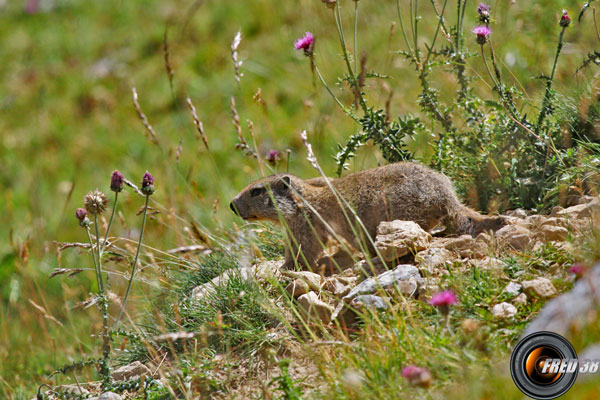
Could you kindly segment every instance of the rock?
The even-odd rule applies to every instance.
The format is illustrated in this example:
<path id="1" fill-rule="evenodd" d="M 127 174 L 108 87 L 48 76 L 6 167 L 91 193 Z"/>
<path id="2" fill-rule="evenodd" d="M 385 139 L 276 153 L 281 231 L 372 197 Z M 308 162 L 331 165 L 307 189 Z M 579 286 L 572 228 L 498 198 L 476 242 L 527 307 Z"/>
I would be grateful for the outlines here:
<path id="1" fill-rule="evenodd" d="M 291 282 L 290 282 L 286 288 L 286 291 L 294 298 L 296 298 L 304 294 L 308 293 L 310 289 L 307 283 L 303 280 L 299 279 L 296 279 Z"/>
<path id="2" fill-rule="evenodd" d="M 232 276 L 238 276 L 245 280 L 255 279 L 260 282 L 263 282 L 270 279 L 278 279 L 280 275 L 279 268 L 283 265 L 284 261 L 280 260 L 278 261 L 267 261 L 250 267 L 234 268 L 226 271 L 211 280 L 196 287 L 192 290 L 191 297 L 196 300 L 201 300 L 208 294 L 214 292 L 216 287 L 221 286 L 226 284 Z"/>
<path id="3" fill-rule="evenodd" d="M 522 293 L 513 299 L 513 304 L 517 306 L 519 306 L 526 305 L 528 301 L 527 295 L 523 293 Z"/>
<path id="4" fill-rule="evenodd" d="M 527 327 L 523 335 L 527 335 L 534 332 L 547 330 L 563 335 L 569 332 L 572 328 L 588 322 L 592 316 L 591 321 L 597 321 L 593 315 L 597 312 L 597 305 L 600 304 L 600 262 L 595 267 L 590 270 L 583 279 L 578 280 L 570 291 L 562 294 L 547 303 L 532 322 Z"/>
<path id="5" fill-rule="evenodd" d="M 486 257 L 480 260 L 470 260 L 470 264 L 477 268 L 485 270 L 494 270 L 503 269 L 504 263 L 500 260 L 494 257 Z"/>
<path id="6" fill-rule="evenodd" d="M 407 254 L 425 249 L 428 245 L 431 239 L 431 235 L 423 230 L 419 225 L 411 221 L 405 221 L 395 220 L 388 222 L 381 222 L 377 229 L 377 234 L 375 244 L 376 247 L 385 261 L 392 261 Z"/>
<path id="7" fill-rule="evenodd" d="M 357 296 L 367 294 L 373 294 L 380 290 L 392 289 L 399 286 L 401 282 L 410 282 L 414 283 L 399 289 L 404 296 L 410 296 L 415 295 L 417 290 L 424 282 L 423 278 L 421 277 L 417 268 L 411 265 L 406 264 L 397 266 L 395 269 L 385 272 L 375 277 L 370 278 L 362 282 L 353 288 L 344 298 L 347 302 Z M 408 288 L 413 288 L 411 294 L 401 290 Z"/>
<path id="8" fill-rule="evenodd" d="M 548 224 L 545 224 L 540 227 L 539 234 L 542 239 L 546 241 L 565 241 L 568 235 L 568 230 L 561 226 L 552 225 Z"/>
<path id="9" fill-rule="evenodd" d="M 600 198 L 593 198 L 592 200 L 586 203 L 581 204 L 570 207 L 567 208 L 558 212 L 556 216 L 561 216 L 565 217 L 569 219 L 574 219 L 589 218 L 595 215 L 600 214 Z"/>
<path id="10" fill-rule="evenodd" d="M 123 366 L 114 371 L 111 375 L 113 380 L 118 381 L 128 380 L 133 378 L 147 375 L 151 375 L 150 369 L 140 362 L 136 361 L 128 365 Z"/>
<path id="11" fill-rule="evenodd" d="M 501 293 L 506 293 L 512 297 L 518 296 L 520 292 L 522 288 L 523 287 L 519 284 L 514 282 L 510 282 L 504 289 Z"/>
<path id="12" fill-rule="evenodd" d="M 56 388 L 57 393 L 63 393 L 71 395 L 75 395 L 88 394 L 89 392 L 88 390 L 81 385 L 73 384 L 64 384 L 66 385 L 61 385 Z"/>
<path id="13" fill-rule="evenodd" d="M 433 274 L 439 269 L 445 267 L 446 262 L 451 263 L 453 260 L 453 253 L 448 250 L 444 248 L 430 248 L 416 254 L 415 261 L 418 262 L 418 268 L 425 270 L 431 274 Z"/>
<path id="14" fill-rule="evenodd" d="M 322 279 L 321 275 L 308 271 L 294 271 L 288 270 L 290 271 L 283 271 L 282 275 L 295 279 L 300 279 L 307 283 L 310 289 L 316 291 L 316 292 L 320 291 L 321 287 Z"/>
<path id="15" fill-rule="evenodd" d="M 523 291 L 528 294 L 532 296 L 543 298 L 548 298 L 553 297 L 557 294 L 557 290 L 549 279 L 542 277 L 538 277 L 532 280 L 522 282 Z"/>
<path id="16" fill-rule="evenodd" d="M 122 400 L 122 398 L 120 395 L 113 392 L 104 392 L 106 393 L 102 393 L 99 397 L 92 399 L 103 400 Z"/>
<path id="17" fill-rule="evenodd" d="M 376 276 L 388 270 L 388 268 L 382 260 L 377 257 L 369 260 L 362 260 L 356 263 L 352 268 L 352 274 L 357 277 L 361 280 L 365 279 L 369 277 Z"/>
<path id="18" fill-rule="evenodd" d="M 523 219 L 527 217 L 527 212 L 524 210 L 520 208 L 513 210 L 507 212 L 506 215 Z"/>
<path id="19" fill-rule="evenodd" d="M 356 297 L 351 301 L 350 306 L 355 309 L 359 310 L 363 309 L 382 310 L 387 310 L 389 307 L 388 302 L 383 298 L 379 296 L 373 295 L 361 295 Z"/>
<path id="20" fill-rule="evenodd" d="M 453 251 L 460 255 L 460 257 L 467 258 L 476 258 L 478 259 L 486 257 L 488 250 L 486 243 L 482 241 L 478 241 L 469 235 L 462 235 L 457 238 L 447 239 L 444 246 L 448 250 Z"/>
<path id="21" fill-rule="evenodd" d="M 316 293 L 312 291 L 299 297 L 298 301 L 301 307 L 302 307 L 309 317 L 316 317 L 324 324 L 329 324 L 333 312 L 333 308 L 326 303 L 319 299 Z"/>
<path id="22" fill-rule="evenodd" d="M 509 246 L 516 250 L 521 250 L 526 248 L 530 245 L 531 239 L 531 232 L 526 228 L 520 225 L 507 225 L 499 229 L 496 233 L 496 237 L 498 241 L 504 243 Z"/>
<path id="23" fill-rule="evenodd" d="M 495 305 L 492 309 L 492 313 L 496 318 L 501 319 L 508 319 L 513 317 L 518 312 L 515 306 L 507 302 L 503 302 Z"/>
<path id="24" fill-rule="evenodd" d="M 342 301 L 338 306 L 332 317 L 332 320 L 337 320 L 347 327 L 351 327 L 356 323 L 358 314 L 366 312 L 366 310 L 377 311 L 386 311 L 389 307 L 389 299 L 374 295 L 360 295 L 352 299 L 350 303 Z"/>
<path id="25" fill-rule="evenodd" d="M 350 279 L 342 277 L 331 278 L 327 279 L 323 285 L 323 289 L 328 291 L 337 296 L 342 297 L 348 294 L 356 282 L 358 278 Z"/>

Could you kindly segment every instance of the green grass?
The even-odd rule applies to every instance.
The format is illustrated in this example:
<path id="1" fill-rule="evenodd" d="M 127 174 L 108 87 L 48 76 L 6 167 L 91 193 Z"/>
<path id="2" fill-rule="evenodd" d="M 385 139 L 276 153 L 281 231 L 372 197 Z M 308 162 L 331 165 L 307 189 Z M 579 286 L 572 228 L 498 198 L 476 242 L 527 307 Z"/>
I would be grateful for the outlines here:
<path id="1" fill-rule="evenodd" d="M 331 14 L 319 1 L 277 2 L 273 0 L 227 1 L 100 1 L 61 0 L 49 13 L 24 14 L 21 2 L 11 1 L 0 7 L 0 59 L 0 219 L 0 396 L 30 399 L 39 384 L 47 381 L 49 373 L 62 365 L 98 354 L 98 341 L 91 333 L 99 331 L 101 321 L 94 308 L 79 310 L 73 308 L 95 290 L 93 271 L 87 270 L 73 278 L 47 278 L 54 268 L 92 268 L 89 255 L 74 249 L 57 254 L 53 241 L 85 241 L 85 232 L 79 228 L 72 214 L 86 192 L 97 187 L 107 191 L 111 171 L 117 168 L 136 183 L 147 169 L 155 175 L 157 191 L 151 206 L 161 211 L 148 221 L 143 262 L 152 266 L 139 275 L 130 303 L 132 314 L 156 316 L 157 298 L 179 301 L 187 289 L 219 273 L 225 267 L 188 255 L 184 261 L 163 255 L 154 265 L 150 253 L 198 242 L 192 228 L 192 221 L 216 248 L 229 240 L 239 220 L 229 210 L 229 200 L 250 181 L 261 176 L 257 163 L 235 150 L 236 135 L 230 118 L 229 99 L 235 95 L 246 140 L 250 141 L 246 120 L 253 120 L 258 149 L 263 154 L 270 149 L 291 150 L 290 172 L 303 177 L 315 176 L 298 135 L 305 128 L 327 175 L 335 174 L 334 146 L 356 132 L 357 126 L 340 112 L 322 87 L 313 87 L 308 60 L 292 49 L 293 40 L 309 29 L 318 37 L 317 61 L 331 86 L 343 70 Z M 518 79 L 529 97 L 539 99 L 544 83 L 530 77 L 548 72 L 556 38 L 556 18 L 561 8 L 569 7 L 573 16 L 580 2 L 568 1 L 537 4 L 523 2 L 498 8 L 494 30 L 495 45 L 508 79 Z M 416 112 L 419 88 L 409 65 L 392 52 L 402 47 L 393 1 L 377 3 L 361 1 L 359 51 L 367 50 L 369 67 L 391 77 L 385 82 L 394 92 L 391 109 Z M 459 376 L 454 365 L 466 359 L 453 353 L 459 338 L 449 339 L 439 331 L 422 333 L 419 326 L 434 326 L 437 316 L 427 305 L 415 305 L 425 315 L 412 327 L 398 319 L 387 322 L 409 336 L 400 339 L 375 320 L 372 330 L 383 333 L 384 340 L 375 346 L 400 346 L 378 360 L 365 350 L 364 360 L 346 355 L 348 364 L 380 373 L 373 375 L 369 395 L 392 393 L 392 378 L 404 362 L 414 357 L 399 345 L 421 345 L 435 361 L 450 357 L 451 365 L 440 370 L 438 377 L 445 383 Z M 273 325 L 271 317 L 261 306 L 263 293 L 235 282 L 207 304 L 219 306 L 213 310 L 195 305 L 180 316 L 190 330 L 215 321 L 218 311 L 229 330 L 225 348 L 237 348 L 243 342 L 255 350 L 262 342 L 260 330 Z M 581 26 L 574 24 L 567 33 L 566 56 L 560 60 L 556 87 L 576 97 L 595 79 L 591 73 L 573 78 L 573 72 L 587 52 L 599 45 L 589 18 Z M 450 275 L 445 283 L 457 289 L 481 286 L 467 294 L 458 313 L 489 323 L 487 312 L 474 303 L 489 301 L 505 282 L 497 276 Z M 115 225 L 114 234 L 135 240 L 139 231 L 141 199 L 128 191 L 119 206 L 124 218 Z M 554 263 L 566 264 L 571 258 L 551 250 L 531 256 L 525 268 L 518 257 L 508 263 L 506 270 L 542 273 Z M 196 386 L 225 389 L 211 373 L 212 365 L 203 354 L 180 361 L 202 365 L 180 370 L 200 383 Z M 281 237 L 270 229 L 258 234 L 258 247 L 264 258 L 276 258 L 282 254 Z M 241 86 L 234 82 L 229 46 L 238 28 L 244 34 L 239 54 L 244 62 Z M 142 108 L 157 133 L 159 145 L 149 143 L 131 101 L 131 86 L 136 86 Z M 211 150 L 209 155 L 198 138 L 184 97 L 191 97 L 204 124 Z M 128 267 L 124 262 L 112 262 L 111 290 L 122 296 Z M 376 165 L 381 159 L 373 147 L 367 146 L 351 164 L 351 171 Z M 162 39 L 167 26 L 175 89 L 171 91 L 163 60 Z M 503 355 L 517 332 L 495 334 L 491 348 Z M 387 95 L 381 84 L 372 81 L 367 101 L 382 106 Z M 444 72 L 438 72 L 439 88 L 444 96 L 452 97 L 456 84 Z M 510 386 L 494 376 L 489 387 L 472 391 L 482 393 Z M 479 58 L 468 61 L 468 70 L 485 77 Z M 476 90 L 493 99 L 486 79 L 476 80 Z M 433 33 L 432 15 L 425 10 L 421 29 Z M 421 137 L 411 145 L 428 158 L 428 148 Z M 351 29 L 352 9 L 344 6 L 345 29 Z M 334 86 L 335 93 L 349 104 L 352 95 Z M 163 327 L 181 328 L 167 313 Z M 263 103 L 258 105 L 251 99 L 260 87 Z M 93 371 L 85 371 L 79 380 L 98 378 Z M 395 33 L 388 41 L 391 23 L 396 22 Z M 173 271 L 192 270 L 185 278 Z M 333 367 L 332 381 L 343 365 Z M 353 397 L 343 390 L 333 389 L 342 396 Z M 473 12 L 469 12 L 468 23 L 474 26 Z M 569 285 L 558 280 L 556 284 L 563 290 Z M 420 395 L 407 388 L 407 395 Z M 286 171 L 286 161 L 277 170 Z M 164 294 L 174 290 L 174 298 Z"/>

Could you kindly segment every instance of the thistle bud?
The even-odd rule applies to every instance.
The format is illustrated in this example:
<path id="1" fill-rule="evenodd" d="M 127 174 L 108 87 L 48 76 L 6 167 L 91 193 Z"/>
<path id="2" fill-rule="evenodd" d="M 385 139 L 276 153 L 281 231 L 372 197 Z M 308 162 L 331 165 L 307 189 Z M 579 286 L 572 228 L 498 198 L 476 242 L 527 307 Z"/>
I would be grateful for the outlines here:
<path id="1" fill-rule="evenodd" d="M 155 190 L 154 185 L 154 179 L 152 175 L 147 171 L 146 172 L 143 177 L 142 182 L 141 192 L 147 196 L 149 196 L 153 194 Z"/>
<path id="2" fill-rule="evenodd" d="M 561 27 L 565 28 L 569 26 L 571 22 L 571 19 L 569 15 L 568 14 L 568 10 L 563 10 L 562 13 L 562 15 L 559 23 Z"/>
<path id="3" fill-rule="evenodd" d="M 75 212 L 75 217 L 79 220 L 80 226 L 85 227 L 89 226 L 89 220 L 87 217 L 87 212 L 85 209 L 81 208 L 77 208 Z"/>
<path id="4" fill-rule="evenodd" d="M 122 191 L 124 187 L 124 177 L 123 175 L 120 171 L 116 170 L 112 173 L 111 179 L 110 188 L 113 192 L 118 193 Z"/>

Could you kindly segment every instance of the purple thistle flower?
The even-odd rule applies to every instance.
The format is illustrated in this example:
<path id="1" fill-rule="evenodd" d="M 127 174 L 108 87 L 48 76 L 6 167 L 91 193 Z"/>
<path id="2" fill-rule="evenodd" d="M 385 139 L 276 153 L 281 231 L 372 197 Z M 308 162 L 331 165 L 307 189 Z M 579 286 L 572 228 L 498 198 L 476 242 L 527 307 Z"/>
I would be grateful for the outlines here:
<path id="1" fill-rule="evenodd" d="M 489 5 L 484 3 L 480 3 L 477 8 L 477 10 L 478 14 L 483 15 L 489 15 L 490 9 L 491 9 Z"/>
<path id="2" fill-rule="evenodd" d="M 577 277 L 582 277 L 586 269 L 584 265 L 580 263 L 575 263 L 577 264 L 573 264 L 569 269 L 569 271 Z"/>
<path id="3" fill-rule="evenodd" d="M 311 56 L 313 52 L 314 44 L 315 39 L 312 33 L 307 31 L 304 36 L 299 38 L 294 42 L 294 46 L 296 50 L 303 50 L 306 56 Z"/>
<path id="4" fill-rule="evenodd" d="M 122 191 L 124 187 L 124 177 L 123 175 L 120 171 L 116 170 L 112 173 L 111 179 L 110 188 L 113 192 L 118 193 Z"/>
<path id="5" fill-rule="evenodd" d="M 489 24 L 490 20 L 490 11 L 491 9 L 489 5 L 481 2 L 477 8 L 477 12 L 479 15 L 479 21 L 487 26 Z"/>
<path id="6" fill-rule="evenodd" d="M 492 33 L 488 26 L 481 25 L 474 28 L 472 32 L 476 34 L 476 39 L 478 44 L 482 45 L 486 43 L 489 36 Z"/>
<path id="7" fill-rule="evenodd" d="M 569 26 L 571 22 L 571 19 L 569 15 L 568 14 L 568 9 L 567 11 L 566 9 L 562 11 L 562 15 L 560 19 L 559 23 L 561 27 L 565 28 Z"/>
<path id="8" fill-rule="evenodd" d="M 418 367 L 414 365 L 410 365 L 403 368 L 402 372 L 402 376 L 408 380 L 411 385 L 419 386 L 424 387 L 428 387 L 431 382 L 431 374 L 427 369 L 422 367 Z"/>
<path id="9" fill-rule="evenodd" d="M 447 306 L 452 305 L 457 303 L 457 299 L 455 294 L 451 291 L 443 291 L 435 294 L 429 302 L 432 305 L 438 307 L 443 306 Z"/>
<path id="10" fill-rule="evenodd" d="M 275 166 L 280 159 L 280 152 L 277 150 L 273 150 L 273 149 L 268 151 L 266 157 L 266 161 L 270 163 L 271 165 Z"/>
<path id="11" fill-rule="evenodd" d="M 154 179 L 152 175 L 147 171 L 146 171 L 143 177 L 142 182 L 141 192 L 147 196 L 149 196 L 153 194 L 155 190 L 154 187 Z"/>

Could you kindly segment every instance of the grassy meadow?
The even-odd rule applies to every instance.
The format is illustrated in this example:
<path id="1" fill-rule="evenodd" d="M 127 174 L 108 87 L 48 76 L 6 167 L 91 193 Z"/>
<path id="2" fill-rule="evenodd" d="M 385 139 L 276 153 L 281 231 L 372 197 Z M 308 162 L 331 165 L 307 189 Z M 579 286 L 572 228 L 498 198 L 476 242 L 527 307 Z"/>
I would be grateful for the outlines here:
<path id="1" fill-rule="evenodd" d="M 178 390 L 156 389 L 147 398 L 219 396 L 245 398 L 231 373 L 249 367 L 239 359 L 254 358 L 284 344 L 267 333 L 278 331 L 278 312 L 265 305 L 267 294 L 250 284 L 236 281 L 202 305 L 189 305 L 184 298 L 192 288 L 251 257 L 242 227 L 246 224 L 232 213 L 228 203 L 245 185 L 269 172 L 271 167 L 237 150 L 238 136 L 232 118 L 231 101 L 234 97 L 243 137 L 262 158 L 272 149 L 282 152 L 276 170 L 307 178 L 316 176 L 299 134 L 304 130 L 326 175 L 335 176 L 337 147 L 361 128 L 343 112 L 311 71 L 310 59 L 294 49 L 293 42 L 308 30 L 316 36 L 314 57 L 320 71 L 335 95 L 349 107 L 354 98 L 346 83 L 336 84 L 346 69 L 332 10 L 318 0 L 277 1 L 117 0 L 40 0 L 39 9 L 26 13 L 24 1 L 0 1 L 0 366 L 0 398 L 32 399 L 41 383 L 73 383 L 73 374 L 49 376 L 58 367 L 98 355 L 101 319 L 96 307 L 76 307 L 97 290 L 90 254 L 79 247 L 58 251 L 60 243 L 87 242 L 85 231 L 73 216 L 88 191 L 98 188 L 108 194 L 111 172 L 116 169 L 138 186 L 146 170 L 154 175 L 156 192 L 151 198 L 142 250 L 142 266 L 135 280 L 123 329 L 138 334 L 201 330 L 206 325 L 236 327 L 230 333 L 192 348 L 177 348 L 174 364 L 182 375 L 169 378 Z M 450 338 L 441 331 L 435 310 L 423 303 L 399 307 L 387 315 L 367 318 L 365 331 L 353 337 L 361 348 L 321 349 L 296 357 L 320 360 L 306 369 L 310 382 L 276 382 L 272 398 L 293 398 L 293 387 L 308 384 L 322 398 L 395 398 L 397 392 L 409 398 L 522 398 L 508 375 L 497 374 L 522 330 L 543 304 L 536 302 L 520 310 L 517 322 L 504 327 L 477 306 L 496 297 L 505 285 L 502 276 L 451 273 L 443 279 L 460 293 L 462 307 L 455 318 L 479 320 L 480 336 L 464 331 Z M 553 86 L 566 106 L 578 111 L 582 102 L 597 101 L 597 65 L 575 74 L 585 57 L 600 45 L 590 13 L 578 23 L 581 1 L 493 1 L 492 42 L 505 82 L 522 90 L 523 114 L 534 114 L 544 94 L 545 81 L 534 77 L 550 73 L 560 30 L 557 22 L 564 7 L 574 20 L 567 31 Z M 357 50 L 353 42 L 355 2 L 346 0 L 339 5 L 352 61 L 366 52 L 366 67 L 388 78 L 367 80 L 365 94 L 367 104 L 399 114 L 423 115 L 417 101 L 421 88 L 411 64 L 397 50 L 406 50 L 398 18 L 397 1 L 359 0 Z M 465 17 L 466 68 L 475 94 L 485 100 L 497 97 L 471 30 L 477 23 L 475 2 L 467 2 Z M 135 253 L 144 199 L 128 189 L 120 196 L 112 233 L 128 254 Z M 528 277 L 536 271 L 548 272 L 548 265 L 532 259 L 549 259 L 563 267 L 580 260 L 594 261 L 576 240 L 568 251 L 549 247 L 528 255 L 512 255 L 504 261 Z M 429 366 L 435 377 L 431 390 L 402 386 L 401 368 L 409 361 Z M 264 259 L 281 257 L 283 241 L 276 228 L 262 224 L 256 241 Z M 118 256 L 109 267 L 110 292 L 122 297 L 131 268 Z M 377 147 L 369 142 L 349 164 L 349 172 L 386 163 Z M 451 71 L 436 68 L 430 76 L 442 99 L 452 100 L 458 83 Z M 148 361 L 154 356 L 132 338 L 116 353 L 115 365 L 138 359 Z M 418 2 L 423 46 L 436 31 L 438 21 L 429 2 Z M 418 160 L 429 163 L 434 155 L 431 136 L 421 134 L 407 144 Z M 191 253 L 176 258 L 167 250 L 195 244 L 222 249 L 209 257 Z M 574 387 L 569 398 L 595 398 L 599 387 L 593 381 Z M 238 30 L 243 35 L 238 50 L 242 77 L 237 83 L 230 47 Z M 204 145 L 185 100 L 191 98 L 206 134 L 208 147 Z M 143 125 L 131 97 L 134 86 L 141 109 L 156 135 L 154 140 Z M 352 387 L 352 371 L 367 371 L 365 388 Z M 94 368 L 78 371 L 79 382 L 99 380 Z M 55 268 L 83 268 L 79 274 L 50 277 Z M 564 291 L 573 283 L 561 274 L 555 284 Z M 454 18 L 456 2 L 448 2 L 448 22 Z M 408 2 L 400 0 L 400 10 L 408 21 Z M 116 301 L 109 306 L 112 319 L 120 309 Z M 599 334 L 593 331 L 586 336 L 590 344 Z M 217 362 L 215 355 L 234 353 Z M 108 212 L 98 222 L 106 227 Z"/>

